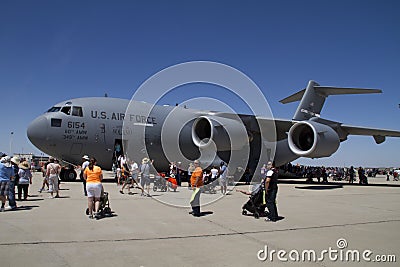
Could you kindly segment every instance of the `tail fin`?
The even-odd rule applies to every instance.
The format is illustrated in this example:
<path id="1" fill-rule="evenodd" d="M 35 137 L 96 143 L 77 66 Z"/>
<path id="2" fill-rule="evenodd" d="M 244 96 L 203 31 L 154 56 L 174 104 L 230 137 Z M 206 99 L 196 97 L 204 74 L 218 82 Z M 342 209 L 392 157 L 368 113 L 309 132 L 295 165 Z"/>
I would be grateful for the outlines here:
<path id="1" fill-rule="evenodd" d="M 352 88 L 342 88 L 327 86 L 321 86 L 313 80 L 310 80 L 306 89 L 304 89 L 286 98 L 279 101 L 284 104 L 293 102 L 301 100 L 301 101 L 294 115 L 293 120 L 307 120 L 313 117 L 320 117 L 320 113 L 324 104 L 326 98 L 330 95 L 355 94 L 361 94 L 382 93 L 381 89 L 374 89 Z"/>

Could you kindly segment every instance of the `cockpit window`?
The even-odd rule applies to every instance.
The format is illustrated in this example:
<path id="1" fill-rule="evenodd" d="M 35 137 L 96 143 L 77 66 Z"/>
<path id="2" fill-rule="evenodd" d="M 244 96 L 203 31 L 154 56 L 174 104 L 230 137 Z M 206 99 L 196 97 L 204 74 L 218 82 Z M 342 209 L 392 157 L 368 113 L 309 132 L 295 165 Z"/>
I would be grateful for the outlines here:
<path id="1" fill-rule="evenodd" d="M 46 111 L 49 112 L 57 112 L 62 108 L 60 107 L 54 107 L 56 106 L 52 107 L 48 110 Z"/>
<path id="2" fill-rule="evenodd" d="M 72 112 L 72 116 L 76 116 L 83 117 L 82 107 L 77 106 L 73 106 Z"/>
<path id="3" fill-rule="evenodd" d="M 65 106 L 61 108 L 61 112 L 66 113 L 64 114 L 70 115 L 71 113 L 71 107 L 69 106 Z"/>

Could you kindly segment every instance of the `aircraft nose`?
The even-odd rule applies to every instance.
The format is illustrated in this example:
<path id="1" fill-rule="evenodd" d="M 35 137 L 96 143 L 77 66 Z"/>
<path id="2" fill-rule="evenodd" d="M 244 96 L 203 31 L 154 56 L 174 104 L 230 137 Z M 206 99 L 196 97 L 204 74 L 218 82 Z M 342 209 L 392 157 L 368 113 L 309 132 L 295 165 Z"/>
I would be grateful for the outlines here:
<path id="1" fill-rule="evenodd" d="M 48 121 L 46 117 L 41 116 L 32 121 L 28 127 L 27 132 L 28 139 L 30 140 L 32 144 L 33 144 L 39 148 L 44 144 L 46 143 L 48 136 Z"/>

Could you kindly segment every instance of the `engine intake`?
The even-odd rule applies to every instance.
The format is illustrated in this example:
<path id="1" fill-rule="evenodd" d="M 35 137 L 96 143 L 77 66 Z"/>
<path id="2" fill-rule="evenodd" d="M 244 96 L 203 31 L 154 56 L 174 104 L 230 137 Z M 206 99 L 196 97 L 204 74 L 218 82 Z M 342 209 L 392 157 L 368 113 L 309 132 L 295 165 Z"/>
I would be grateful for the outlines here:
<path id="1" fill-rule="evenodd" d="M 293 153 L 299 156 L 313 158 L 327 157 L 331 155 L 336 152 L 339 146 L 340 142 L 338 134 L 330 127 L 324 124 L 319 123 L 312 121 L 301 121 L 292 126 L 289 131 L 288 138 L 288 142 L 289 146 Z"/>
<path id="2" fill-rule="evenodd" d="M 240 121 L 219 117 L 213 118 L 202 116 L 197 118 L 193 124 L 192 131 L 192 139 L 195 145 L 201 148 L 205 148 L 209 146 L 214 142 L 216 146 L 218 151 L 227 151 L 241 149 L 244 145 L 248 144 L 249 140 L 244 124 Z"/>

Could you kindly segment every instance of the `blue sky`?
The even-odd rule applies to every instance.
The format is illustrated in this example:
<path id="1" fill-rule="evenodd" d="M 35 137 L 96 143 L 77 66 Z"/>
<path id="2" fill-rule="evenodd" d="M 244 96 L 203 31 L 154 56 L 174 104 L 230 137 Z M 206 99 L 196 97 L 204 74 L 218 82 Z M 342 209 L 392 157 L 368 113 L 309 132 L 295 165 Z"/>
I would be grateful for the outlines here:
<path id="1" fill-rule="evenodd" d="M 30 143 L 26 136 L 27 124 L 55 103 L 71 98 L 91 96 L 103 96 L 105 92 L 111 97 L 130 98 L 134 92 L 146 79 L 165 68 L 179 63 L 196 60 L 207 60 L 227 64 L 245 73 L 261 88 L 276 118 L 292 118 L 298 103 L 283 105 L 277 101 L 305 87 L 309 79 L 314 79 L 322 85 L 352 87 L 381 88 L 384 94 L 357 96 L 329 96 L 322 112 L 323 117 L 354 125 L 393 129 L 399 130 L 400 75 L 400 1 L 343 1 L 132 1 L 13 1 L 1 0 L 0 5 L 0 86 L 2 110 L 0 133 L 0 151 L 9 152 L 11 138 L 12 152 L 39 153 Z M 376 145 L 371 137 L 350 136 L 330 159 L 295 161 L 305 164 L 383 166 L 400 166 L 400 139 L 390 138 L 382 145 Z M 189 96 L 198 86 L 189 86 L 179 93 Z M 179 95 L 165 100 L 173 102 L 183 96 Z"/>

